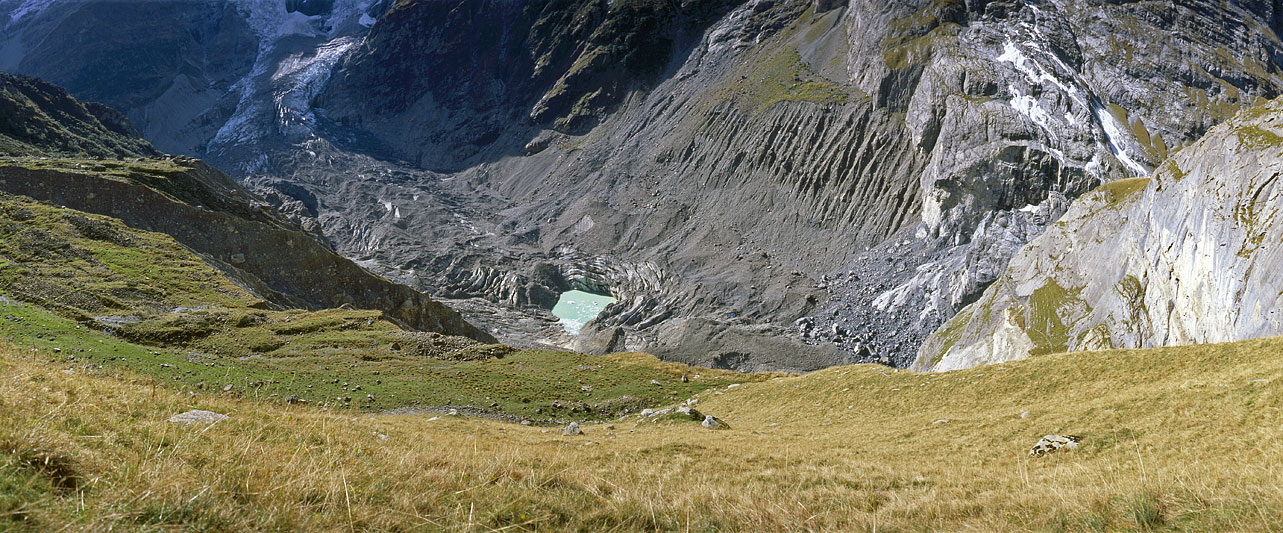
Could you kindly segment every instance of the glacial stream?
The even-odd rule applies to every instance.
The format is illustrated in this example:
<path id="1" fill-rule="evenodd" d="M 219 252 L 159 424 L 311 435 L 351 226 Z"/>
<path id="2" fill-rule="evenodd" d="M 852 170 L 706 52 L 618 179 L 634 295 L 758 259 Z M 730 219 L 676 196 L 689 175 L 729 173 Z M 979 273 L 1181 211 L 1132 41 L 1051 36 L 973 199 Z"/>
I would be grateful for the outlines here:
<path id="1" fill-rule="evenodd" d="M 583 325 L 594 318 L 608 305 L 618 301 L 610 296 L 596 294 L 575 290 L 571 290 L 561 294 L 559 300 L 552 310 L 553 315 L 558 317 L 564 329 L 570 334 L 578 334 Z"/>

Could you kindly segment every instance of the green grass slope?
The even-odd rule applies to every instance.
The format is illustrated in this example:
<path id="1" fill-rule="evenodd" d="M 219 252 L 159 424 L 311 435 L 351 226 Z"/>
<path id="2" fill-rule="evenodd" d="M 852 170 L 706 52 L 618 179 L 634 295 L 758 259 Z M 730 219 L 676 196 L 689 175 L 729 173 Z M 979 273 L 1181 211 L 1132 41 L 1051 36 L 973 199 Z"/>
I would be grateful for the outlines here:
<path id="1" fill-rule="evenodd" d="M 871 366 L 843 367 L 699 393 L 697 408 L 726 420 L 732 429 L 711 432 L 692 422 L 645 423 L 635 418 L 586 427 L 583 436 L 475 418 L 390 415 L 283 405 L 227 395 L 190 395 L 159 379 L 122 371 L 111 372 L 3 345 L 0 360 L 0 529 L 28 530 L 369 531 L 738 531 L 742 530 L 879 531 L 1271 531 L 1283 520 L 1282 427 L 1277 423 L 1283 398 L 1283 338 L 1222 345 L 1042 356 L 1004 365 L 939 374 L 920 374 Z M 1078 449 L 1033 459 L 1028 448 L 1048 432 L 1082 435 Z M 195 407 L 231 416 L 211 426 L 178 426 L 166 418 Z"/>

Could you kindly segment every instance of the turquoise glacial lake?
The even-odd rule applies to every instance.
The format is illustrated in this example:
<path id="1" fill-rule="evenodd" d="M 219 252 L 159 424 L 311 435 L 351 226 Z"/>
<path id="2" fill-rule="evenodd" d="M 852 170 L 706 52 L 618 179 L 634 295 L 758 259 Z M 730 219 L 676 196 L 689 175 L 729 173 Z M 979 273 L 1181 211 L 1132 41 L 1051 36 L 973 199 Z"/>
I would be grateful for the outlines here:
<path id="1" fill-rule="evenodd" d="M 557 317 L 565 330 L 572 334 L 578 334 L 583 325 L 594 318 L 608 305 L 617 302 L 614 297 L 590 293 L 576 290 L 563 292 L 551 313 Z"/>

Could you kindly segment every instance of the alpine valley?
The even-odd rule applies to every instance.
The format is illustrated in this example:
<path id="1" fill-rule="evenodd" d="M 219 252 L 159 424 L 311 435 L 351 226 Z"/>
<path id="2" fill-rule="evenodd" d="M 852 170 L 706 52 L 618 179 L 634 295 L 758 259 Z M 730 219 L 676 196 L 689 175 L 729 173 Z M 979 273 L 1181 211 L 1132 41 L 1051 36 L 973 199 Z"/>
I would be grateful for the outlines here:
<path id="1" fill-rule="evenodd" d="M 1259 0 L 0 0 L 0 530 L 835 530 L 1270 530 L 1283 518 L 1279 413 L 1283 391 L 1283 2 Z"/>

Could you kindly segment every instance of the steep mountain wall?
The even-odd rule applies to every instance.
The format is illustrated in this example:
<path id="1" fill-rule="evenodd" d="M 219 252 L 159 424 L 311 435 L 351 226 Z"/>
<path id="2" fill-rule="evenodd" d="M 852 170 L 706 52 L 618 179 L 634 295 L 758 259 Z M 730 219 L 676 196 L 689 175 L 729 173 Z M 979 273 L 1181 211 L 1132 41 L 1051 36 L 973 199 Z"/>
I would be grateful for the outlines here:
<path id="1" fill-rule="evenodd" d="M 1113 182 L 1076 201 L 1063 218 L 1014 257 L 1008 269 L 980 300 L 965 309 L 924 343 L 914 367 L 924 370 L 949 370 L 1055 352 L 1117 348 L 1155 347 L 1232 341 L 1283 334 L 1283 294 L 1278 290 L 1283 284 L 1283 190 L 1278 181 L 1283 172 L 1283 99 L 1245 111 L 1170 158 L 1150 177 Z"/>
<path id="2" fill-rule="evenodd" d="M 628 346 L 691 362 L 735 361 L 735 368 L 808 368 L 857 359 L 909 364 L 925 336 L 983 293 L 1019 248 L 1057 219 L 1071 200 L 1103 183 L 1144 174 L 1236 111 L 1283 92 L 1278 11 L 1273 2 L 1151 1 L 802 1 L 517 0 L 294 3 L 243 0 L 230 8 L 256 41 L 253 65 L 230 86 L 228 112 L 204 120 L 218 129 L 200 149 L 220 165 L 250 174 L 301 221 L 321 228 L 341 252 L 394 278 L 439 295 L 485 298 L 503 307 L 536 311 L 563 288 L 543 275 L 551 265 L 564 280 L 612 292 L 622 300 L 585 331 L 624 327 Z M 64 26 L 51 15 L 30 14 L 10 23 L 28 44 Z M 740 338 L 778 338 L 780 344 L 738 342 Z"/>
<path id="3" fill-rule="evenodd" d="M 469 247 L 493 247 L 504 258 L 483 269 L 475 250 L 457 254 L 415 243 L 410 234 L 438 231 L 440 220 L 411 187 L 375 179 L 364 202 L 338 198 L 313 185 L 310 192 L 364 221 L 360 231 L 338 216 L 329 220 L 339 246 L 390 267 L 412 265 L 425 287 L 512 302 L 533 281 L 532 266 L 552 261 L 573 269 L 593 258 L 609 263 L 597 280 L 624 300 L 587 329 L 625 326 L 631 346 L 676 358 L 714 358 L 720 350 L 693 340 L 683 324 L 689 317 L 800 340 L 823 359 L 879 358 L 900 365 L 913 360 L 921 339 L 972 300 L 1001 273 L 1012 254 L 1062 214 L 1068 201 L 1105 182 L 1141 175 L 1223 118 L 1283 89 L 1273 6 L 1253 3 L 923 2 L 853 2 L 849 5 L 752 1 L 735 7 L 716 20 L 669 13 L 673 34 L 672 58 L 658 76 L 613 77 L 613 106 L 584 106 L 601 125 L 584 133 L 531 112 L 557 79 L 595 68 L 578 60 L 594 56 L 586 38 L 571 31 L 542 35 L 521 3 L 503 3 L 506 10 L 450 12 L 441 17 L 386 16 L 342 66 L 320 100 L 323 115 L 393 145 L 467 148 L 405 158 L 445 157 L 439 169 L 469 168 L 429 182 L 453 190 L 468 206 L 492 205 L 470 215 Z M 586 3 L 544 4 L 538 20 L 610 17 L 629 3 Z M 414 78 L 417 101 L 378 87 L 376 80 Z M 369 247 L 370 220 L 398 236 L 395 246 Z M 517 73 L 494 74 L 495 50 L 513 50 Z M 559 86 L 571 100 L 596 97 L 599 86 Z M 292 175 L 300 184 L 330 182 L 325 167 Z M 463 33 L 479 16 L 505 29 L 482 34 Z M 402 6 L 423 13 L 446 9 L 441 2 L 421 1 Z M 441 77 L 395 75 L 410 67 L 451 73 Z M 785 350 L 758 354 L 773 362 L 789 358 Z M 532 64 L 545 64 L 552 74 L 531 77 Z M 396 195 L 395 211 L 379 205 Z M 486 190 L 486 201 L 467 200 Z"/>
<path id="4" fill-rule="evenodd" d="M 308 103 L 328 77 L 331 68 L 386 8 L 389 0 L 337 0 L 325 2 L 273 0 L 0 0 L 0 70 L 35 76 L 66 87 L 79 99 L 104 103 L 123 112 L 162 151 L 205 158 L 232 172 L 256 170 L 266 153 L 310 137 L 315 125 Z"/>

